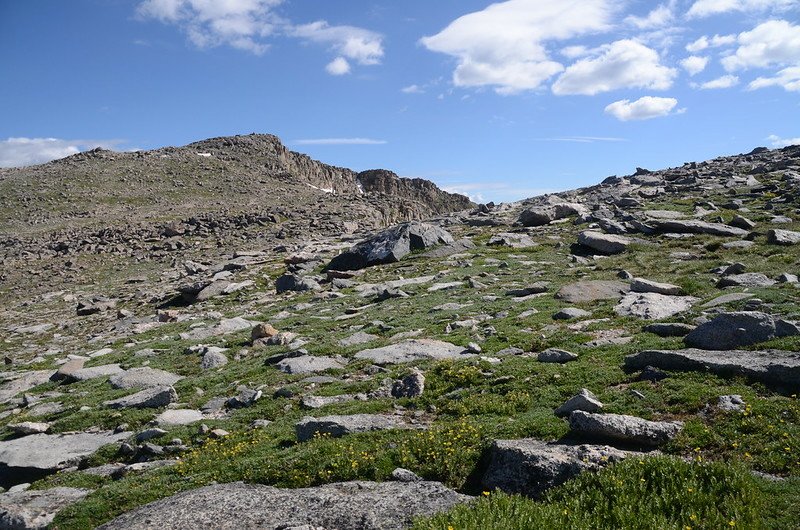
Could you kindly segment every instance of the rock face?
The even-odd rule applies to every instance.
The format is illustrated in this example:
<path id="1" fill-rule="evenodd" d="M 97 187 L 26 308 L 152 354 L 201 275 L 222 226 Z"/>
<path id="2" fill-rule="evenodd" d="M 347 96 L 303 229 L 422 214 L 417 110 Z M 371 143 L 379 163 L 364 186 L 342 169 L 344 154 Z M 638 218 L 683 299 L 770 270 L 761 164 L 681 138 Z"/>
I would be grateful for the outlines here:
<path id="1" fill-rule="evenodd" d="M 593 231 L 582 231 L 578 237 L 578 243 L 602 254 L 618 254 L 624 252 L 631 243 L 630 239 L 619 235 L 605 234 L 601 232 Z"/>
<path id="2" fill-rule="evenodd" d="M 482 480 L 483 487 L 490 491 L 498 488 L 507 493 L 517 493 L 537 498 L 550 489 L 560 485 L 587 470 L 594 470 L 627 457 L 629 453 L 607 446 L 595 445 L 567 445 L 556 443 L 548 443 L 533 439 L 521 439 L 517 440 L 498 440 L 492 444 L 489 454 L 490 462 Z"/>
<path id="3" fill-rule="evenodd" d="M 58 511 L 83 499 L 91 490 L 72 488 L 59 487 L 43 490 L 31 490 L 0 494 L 0 530 L 35 530 L 44 529 L 51 523 Z"/>
<path id="4" fill-rule="evenodd" d="M 55 435 L 37 434 L 7 441 L 0 441 L 0 487 L 31 481 L 42 477 L 68 466 L 91 454 L 104 445 L 119 442 L 130 436 L 130 432 L 115 433 L 106 432 L 100 433 L 60 434 Z"/>
<path id="5" fill-rule="evenodd" d="M 348 416 L 328 416 L 319 418 L 307 417 L 297 423 L 295 428 L 298 441 L 302 442 L 313 438 L 315 434 L 328 435 L 335 437 L 340 437 L 348 434 L 381 430 L 414 428 L 413 426 L 396 417 L 390 416 L 367 414 L 357 414 Z"/>
<path id="6" fill-rule="evenodd" d="M 600 300 L 619 300 L 626 293 L 630 290 L 629 284 L 617 281 L 595 280 L 590 280 L 573 283 L 566 285 L 557 292 L 555 297 L 570 303 L 590 302 Z"/>
<path id="7" fill-rule="evenodd" d="M 328 265 L 327 269 L 341 271 L 362 269 L 374 265 L 396 262 L 416 250 L 425 250 L 437 245 L 447 245 L 455 243 L 453 237 L 446 231 L 436 226 L 424 223 L 413 222 L 401 224 L 386 230 L 367 240 L 362 242 L 333 259 Z"/>
<path id="8" fill-rule="evenodd" d="M 610 440 L 622 443 L 641 446 L 654 447 L 664 444 L 673 438 L 679 433 L 683 426 L 683 422 L 655 422 L 632 416 L 613 414 L 595 414 L 582 411 L 575 411 L 569 415 L 570 430 L 574 433 L 584 438 L 603 440 Z"/>
<path id="9" fill-rule="evenodd" d="M 729 350 L 715 351 L 694 349 L 684 350 L 650 350 L 627 356 L 625 360 L 625 367 L 632 370 L 645 368 L 651 366 L 667 370 L 694 371 L 707 371 L 723 376 L 742 376 L 765 383 L 793 388 L 800 388 L 800 353 L 776 351 L 745 351 Z"/>
<path id="10" fill-rule="evenodd" d="M 458 504 L 467 502 L 470 498 L 447 488 L 440 483 L 419 481 L 421 482 L 357 482 L 330 484 L 313 488 L 291 489 L 279 489 L 269 486 L 238 483 L 214 485 L 182 493 L 144 506 L 123 515 L 98 528 L 108 530 L 144 530 L 153 528 L 181 530 L 191 528 L 211 528 L 223 530 L 237 530 L 243 528 L 285 529 L 398 530 L 410 527 L 413 518 L 446 511 Z"/>
<path id="11" fill-rule="evenodd" d="M 465 348 L 446 342 L 428 339 L 413 339 L 384 347 L 364 350 L 355 355 L 355 359 L 367 359 L 378 365 L 397 364 L 408 363 L 428 359 L 442 360 L 447 359 L 464 359 L 475 355 L 468 352 Z"/>
<path id="12" fill-rule="evenodd" d="M 669 296 L 653 293 L 630 293 L 622 298 L 620 302 L 614 309 L 617 314 L 621 316 L 631 316 L 651 320 L 657 320 L 667 318 L 690 309 L 697 299 L 692 297 Z"/>
<path id="13" fill-rule="evenodd" d="M 684 338 L 685 344 L 690 347 L 711 350 L 725 350 L 759 343 L 778 337 L 791 335 L 797 332 L 788 325 L 783 325 L 772 316 L 761 312 L 749 312 L 743 311 L 720 314 L 710 321 L 699 326 Z"/>

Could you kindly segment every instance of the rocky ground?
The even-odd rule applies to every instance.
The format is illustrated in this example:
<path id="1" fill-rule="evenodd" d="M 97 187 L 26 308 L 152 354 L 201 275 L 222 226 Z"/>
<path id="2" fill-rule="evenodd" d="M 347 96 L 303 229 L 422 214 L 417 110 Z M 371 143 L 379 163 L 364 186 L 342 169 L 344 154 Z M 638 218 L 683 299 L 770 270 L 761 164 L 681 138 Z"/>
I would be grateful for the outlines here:
<path id="1" fill-rule="evenodd" d="M 768 150 L 606 180 L 598 186 L 501 205 L 474 205 L 421 182 L 407 183 L 384 171 L 359 174 L 325 166 L 279 148 L 271 136 L 212 140 L 143 154 L 88 153 L 36 168 L 0 173 L 0 187 L 13 199 L 5 214 L 0 353 L 6 358 L 0 386 L 0 487 L 0 528 L 198 528 L 642 528 L 796 528 L 800 515 L 800 282 L 800 147 Z M 222 169 L 241 168 L 239 204 L 233 207 L 229 191 L 169 203 L 165 180 L 151 176 L 152 169 L 213 186 Z M 80 174 L 96 187 L 114 176 L 147 179 L 134 194 L 112 186 L 103 196 L 75 191 Z M 256 192 L 258 178 L 299 194 L 294 204 L 276 205 Z M 69 166 L 76 205 L 52 196 L 53 176 Z"/>

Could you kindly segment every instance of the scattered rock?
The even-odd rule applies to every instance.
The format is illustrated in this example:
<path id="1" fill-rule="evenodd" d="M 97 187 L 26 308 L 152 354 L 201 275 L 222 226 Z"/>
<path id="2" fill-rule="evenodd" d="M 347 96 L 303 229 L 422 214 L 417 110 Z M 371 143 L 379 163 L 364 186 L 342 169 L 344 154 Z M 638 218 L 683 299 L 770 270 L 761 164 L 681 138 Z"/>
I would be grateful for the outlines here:
<path id="1" fill-rule="evenodd" d="M 649 292 L 647 293 L 631 293 L 624 296 L 620 302 L 613 310 L 620 316 L 631 316 L 644 319 L 655 320 L 667 318 L 683 312 L 689 310 L 698 299 L 693 297 L 668 296 Z"/>
<path id="2" fill-rule="evenodd" d="M 643 331 L 663 337 L 683 337 L 695 329 L 695 326 L 679 323 L 654 323 L 644 327 Z"/>
<path id="3" fill-rule="evenodd" d="M 744 273 L 725 276 L 718 281 L 717 287 L 721 288 L 730 287 L 768 287 L 776 284 L 776 281 L 772 280 L 763 274 L 759 273 Z"/>
<path id="4" fill-rule="evenodd" d="M 206 370 L 218 368 L 227 364 L 229 359 L 221 352 L 219 348 L 209 348 L 203 355 L 201 363 L 202 369 Z"/>
<path id="5" fill-rule="evenodd" d="M 584 388 L 579 393 L 568 400 L 560 406 L 554 411 L 554 415 L 561 417 L 569 416 L 573 412 L 577 410 L 588 412 L 598 412 L 603 409 L 603 405 L 592 392 Z"/>
<path id="6" fill-rule="evenodd" d="M 346 338 L 340 340 L 339 344 L 344 347 L 349 347 L 353 346 L 368 343 L 380 339 L 380 337 L 376 335 L 371 334 L 361 331 L 360 331 Z"/>
<path id="7" fill-rule="evenodd" d="M 768 242 L 772 244 L 783 245 L 793 245 L 800 244 L 800 232 L 791 231 L 787 230 L 773 229 L 768 231 L 767 236 Z"/>
<path id="8" fill-rule="evenodd" d="M 309 440 L 316 435 L 338 437 L 354 433 L 396 429 L 408 429 L 416 427 L 394 416 L 389 416 L 370 414 L 356 414 L 347 416 L 328 416 L 319 418 L 305 417 L 295 425 L 297 440 L 301 442 Z"/>
<path id="9" fill-rule="evenodd" d="M 123 373 L 124 371 L 119 364 L 110 364 L 87 368 L 83 368 L 72 371 L 64 378 L 65 382 L 72 383 L 74 382 L 85 381 L 96 378 L 111 376 Z"/>
<path id="10" fill-rule="evenodd" d="M 21 422 L 23 423 L 8 424 L 7 427 L 16 434 L 26 436 L 28 435 L 46 433 L 50 428 L 50 424 L 38 422 Z"/>
<path id="11" fill-rule="evenodd" d="M 678 286 L 666 283 L 661 283 L 639 278 L 634 278 L 631 284 L 631 291 L 638 293 L 654 293 L 663 295 L 676 296 L 681 294 L 681 288 Z"/>
<path id="12" fill-rule="evenodd" d="M 724 237 L 743 237 L 748 234 L 747 230 L 718 223 L 713 223 L 696 220 L 663 220 L 654 222 L 654 228 L 660 232 L 675 233 L 695 233 L 706 234 Z"/>
<path id="13" fill-rule="evenodd" d="M 578 359 L 578 355 L 561 349 L 550 348 L 537 354 L 537 359 L 539 362 L 550 363 L 564 363 Z"/>
<path id="14" fill-rule="evenodd" d="M 453 359 L 462 359 L 475 356 L 462 347 L 446 342 L 428 339 L 412 339 L 395 344 L 379 348 L 364 350 L 355 355 L 355 359 L 367 359 L 378 365 L 409 363 L 421 360 L 432 359 L 436 360 Z"/>
<path id="15" fill-rule="evenodd" d="M 761 312 L 753 311 L 743 311 L 739 312 L 723 313 L 711 320 L 699 326 L 685 337 L 684 342 L 688 347 L 710 350 L 724 350 L 751 345 L 770 340 L 774 338 L 796 334 L 789 325 L 781 325 L 783 321 L 777 320 L 772 316 Z"/>
<path id="16" fill-rule="evenodd" d="M 517 249 L 538 246 L 529 235 L 525 234 L 511 233 L 500 233 L 491 237 L 487 244 L 489 246 L 504 246 Z"/>
<path id="17" fill-rule="evenodd" d="M 160 386 L 147 388 L 134 394 L 113 400 L 104 402 L 104 405 L 113 408 L 161 408 L 178 401 L 178 395 L 174 388 L 170 386 Z"/>
<path id="18" fill-rule="evenodd" d="M 725 395 L 719 397 L 717 403 L 717 408 L 722 411 L 727 412 L 738 412 L 744 410 L 746 404 L 741 395 Z"/>
<path id="19" fill-rule="evenodd" d="M 560 310 L 554 314 L 552 318 L 555 320 L 570 320 L 589 317 L 593 313 L 581 309 L 572 307 L 568 307 Z"/>
<path id="20" fill-rule="evenodd" d="M 522 211 L 519 217 L 519 222 L 524 226 L 541 226 L 557 220 L 576 215 L 584 215 L 589 213 L 587 208 L 581 204 L 573 203 L 560 203 L 554 205 L 531 207 Z"/>
<path id="21" fill-rule="evenodd" d="M 175 374 L 161 370 L 147 367 L 133 368 L 111 376 L 109 382 L 113 388 L 120 389 L 128 389 L 146 387 L 154 387 L 171 386 L 184 378 Z"/>
<path id="22" fill-rule="evenodd" d="M 615 414 L 595 414 L 582 411 L 575 411 L 569 415 L 570 428 L 572 432 L 582 437 L 593 439 L 612 440 L 620 443 L 653 447 L 662 445 L 676 436 L 683 427 L 683 422 L 655 422 L 632 416 Z"/>
<path id="23" fill-rule="evenodd" d="M 157 425 L 165 426 L 186 425 L 199 421 L 203 419 L 203 415 L 201 411 L 188 409 L 170 409 L 163 412 L 156 417 L 155 421 Z"/>
<path id="24" fill-rule="evenodd" d="M 425 377 L 420 371 L 415 371 L 400 380 L 394 382 L 391 391 L 391 395 L 396 398 L 415 398 L 420 396 L 424 393 Z"/>
<path id="25" fill-rule="evenodd" d="M 628 238 L 619 235 L 605 234 L 601 232 L 593 231 L 582 231 L 578 237 L 578 243 L 600 253 L 609 255 L 622 253 L 628 248 L 632 241 Z"/>
<path id="26" fill-rule="evenodd" d="M 333 358 L 317 356 L 303 355 L 304 356 L 286 358 L 277 363 L 278 370 L 288 374 L 304 374 L 322 372 L 333 369 L 341 369 L 345 367 L 345 364 L 339 360 Z"/>

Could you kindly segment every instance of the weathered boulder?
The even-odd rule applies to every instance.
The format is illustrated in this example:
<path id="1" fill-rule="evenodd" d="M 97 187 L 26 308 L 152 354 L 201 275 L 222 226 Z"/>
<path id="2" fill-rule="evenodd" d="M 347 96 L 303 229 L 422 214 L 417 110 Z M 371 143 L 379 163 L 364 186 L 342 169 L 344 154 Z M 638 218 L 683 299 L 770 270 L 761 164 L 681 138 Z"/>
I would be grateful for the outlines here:
<path id="1" fill-rule="evenodd" d="M 664 444 L 676 436 L 683 429 L 683 423 L 678 421 L 666 422 L 654 422 L 633 416 L 614 414 L 597 414 L 580 411 L 570 413 L 569 424 L 572 432 L 582 437 L 601 440 L 610 440 L 626 444 L 654 447 Z"/>
<path id="2" fill-rule="evenodd" d="M 681 288 L 678 286 L 666 283 L 661 283 L 641 278 L 634 278 L 631 283 L 631 291 L 638 293 L 654 293 L 663 295 L 676 296 L 681 294 Z"/>
<path id="3" fill-rule="evenodd" d="M 722 376 L 744 376 L 752 380 L 775 385 L 793 388 L 800 388 L 800 352 L 768 351 L 750 351 L 724 350 L 718 351 L 695 349 L 683 350 L 650 350 L 627 356 L 625 360 L 625 367 L 631 370 L 642 369 L 650 366 L 668 370 L 691 371 L 707 371 Z"/>
<path id="4" fill-rule="evenodd" d="M 475 356 L 465 348 L 446 342 L 428 339 L 411 339 L 384 347 L 364 350 L 355 355 L 355 359 L 367 359 L 379 365 L 409 363 L 421 360 L 432 359 L 436 360 L 453 359 L 464 359 Z"/>
<path id="5" fill-rule="evenodd" d="M 146 367 L 133 368 L 111 376 L 109 382 L 113 388 L 120 389 L 124 389 L 172 386 L 184 377 L 163 370 Z"/>
<path id="6" fill-rule="evenodd" d="M 793 245 L 800 244 L 800 232 L 776 229 L 768 230 L 767 238 L 769 243 L 780 245 Z"/>
<path id="7" fill-rule="evenodd" d="M 681 323 L 654 323 L 644 327 L 643 331 L 663 337 L 683 337 L 695 329 L 695 326 Z"/>
<path id="8" fill-rule="evenodd" d="M 65 377 L 64 381 L 70 383 L 89 380 L 94 378 L 105 377 L 120 374 L 124 371 L 119 364 L 109 364 L 75 370 Z"/>
<path id="9" fill-rule="evenodd" d="M 578 359 L 578 355 L 568 351 L 554 348 L 550 348 L 537 354 L 537 359 L 539 362 L 550 363 L 564 363 Z"/>
<path id="10" fill-rule="evenodd" d="M 315 291 L 321 290 L 322 288 L 316 280 L 294 274 L 284 274 L 275 281 L 276 292 L 280 293 L 292 291 L 296 292 Z"/>
<path id="11" fill-rule="evenodd" d="M 685 311 L 689 310 L 698 299 L 693 297 L 670 296 L 650 292 L 646 293 L 630 293 L 624 296 L 620 302 L 613 310 L 620 316 L 631 316 L 644 319 L 655 320 L 667 318 Z"/>
<path id="12" fill-rule="evenodd" d="M 334 258 L 326 268 L 330 270 L 356 270 L 375 265 L 396 262 L 412 252 L 418 250 L 424 250 L 437 245 L 449 245 L 454 243 L 453 237 L 445 230 L 433 225 L 415 222 L 401 224 L 388 229 L 358 244 L 349 250 Z"/>
<path id="13" fill-rule="evenodd" d="M 684 338 L 685 344 L 690 347 L 711 350 L 725 350 L 760 343 L 779 337 L 792 335 L 796 334 L 796 328 L 775 318 L 771 315 L 754 311 L 740 311 L 720 314 L 713 319 L 697 327 Z"/>
<path id="14" fill-rule="evenodd" d="M 543 206 L 537 206 L 524 209 L 520 214 L 518 221 L 524 226 L 541 226 L 549 223 L 553 221 L 576 215 L 585 215 L 590 212 L 585 206 L 575 203 L 558 203 L 558 204 Z"/>
<path id="15" fill-rule="evenodd" d="M 579 308 L 569 307 L 568 308 L 564 308 L 555 313 L 552 318 L 555 320 L 571 320 L 581 318 L 585 318 L 591 316 L 591 312 Z"/>
<path id="16" fill-rule="evenodd" d="M 302 355 L 304 356 L 290 357 L 282 360 L 277 363 L 278 370 L 288 374 L 303 374 L 321 372 L 332 369 L 340 369 L 344 368 L 345 364 L 339 360 L 329 357 Z"/>
<path id="17" fill-rule="evenodd" d="M 777 282 L 769 278 L 765 275 L 761 273 L 743 273 L 725 276 L 718 281 L 717 287 L 721 288 L 730 287 L 768 287 L 776 284 Z"/>
<path id="18" fill-rule="evenodd" d="M 380 337 L 376 335 L 370 334 L 363 331 L 359 331 L 352 335 L 338 341 L 341 346 L 348 347 L 367 343 L 380 339 Z"/>
<path id="19" fill-rule="evenodd" d="M 602 232 L 588 230 L 580 233 L 578 237 L 578 243 L 600 253 L 609 255 L 622 253 L 628 248 L 632 241 L 628 238 L 623 236 L 602 233 Z"/>
<path id="20" fill-rule="evenodd" d="M 565 285 L 554 295 L 558 299 L 563 300 L 569 303 L 575 303 L 590 302 L 600 300 L 619 300 L 625 293 L 629 292 L 630 288 L 629 284 L 618 281 L 594 280 L 588 280 Z"/>
<path id="21" fill-rule="evenodd" d="M 0 494 L 0 530 L 38 530 L 47 528 L 60 510 L 83 499 L 92 490 L 61 487 L 42 490 L 30 490 Z"/>
<path id="22" fill-rule="evenodd" d="M 2 384 L 0 384 L 0 404 L 6 403 L 20 393 L 25 392 L 39 385 L 47 383 L 55 374 L 52 370 L 35 371 L 23 372 L 9 377 L 6 373 L 7 380 Z"/>
<path id="23" fill-rule="evenodd" d="M 212 485 L 182 493 L 144 506 L 122 515 L 98 528 L 106 530 L 148 530 L 155 527 L 164 530 L 181 530 L 189 528 L 212 528 L 222 530 L 237 530 L 243 528 L 285 529 L 398 530 L 410 527 L 415 517 L 431 515 L 448 510 L 457 504 L 469 501 L 470 497 L 455 492 L 436 482 L 393 482 L 357 482 L 329 484 L 312 488 L 280 489 L 265 485 L 236 483 Z"/>
<path id="24" fill-rule="evenodd" d="M 202 411 L 190 409 L 168 409 L 158 415 L 155 419 L 156 424 L 162 426 L 187 425 L 199 421 L 203 419 Z"/>
<path id="25" fill-rule="evenodd" d="M 356 414 L 347 416 L 329 416 L 318 418 L 306 417 L 296 424 L 295 428 L 298 441 L 302 442 L 313 438 L 315 434 L 339 437 L 353 433 L 395 429 L 405 429 L 416 428 L 416 426 L 407 423 L 400 417 L 370 414 Z"/>
<path id="26" fill-rule="evenodd" d="M 569 445 L 557 443 L 549 443 L 533 439 L 520 439 L 516 440 L 496 440 L 489 450 L 489 464 L 482 480 L 483 487 L 489 491 L 499 489 L 507 493 L 521 494 L 536 498 L 542 496 L 547 490 L 560 485 L 587 470 L 596 470 L 604 466 L 621 460 L 627 457 L 629 453 L 608 446 L 596 445 Z"/>
<path id="27" fill-rule="evenodd" d="M 561 417 L 569 416 L 573 411 L 580 410 L 587 412 L 598 412 L 603 409 L 603 405 L 592 392 L 584 388 L 577 394 L 569 399 L 554 411 L 554 415 Z"/>
<path id="28" fill-rule="evenodd" d="M 51 427 L 49 423 L 37 422 L 23 422 L 19 423 L 8 424 L 7 427 L 16 434 L 25 436 L 35 434 L 46 433 Z"/>
<path id="29" fill-rule="evenodd" d="M 399 380 L 395 381 L 391 389 L 391 396 L 398 398 L 413 398 L 421 396 L 424 392 L 425 380 L 425 376 L 419 371 L 415 371 Z"/>
<path id="30" fill-rule="evenodd" d="M 220 367 L 225 365 L 229 362 L 227 356 L 223 353 L 222 348 L 208 348 L 204 353 L 201 362 L 201 369 L 208 370 Z"/>
<path id="31" fill-rule="evenodd" d="M 713 235 L 725 237 L 743 237 L 749 234 L 747 230 L 718 223 L 713 223 L 697 220 L 679 220 L 669 220 L 655 221 L 651 224 L 660 232 L 675 233 L 697 233 Z"/>
<path id="32" fill-rule="evenodd" d="M 489 246 L 503 246 L 513 248 L 526 248 L 533 247 L 538 245 L 529 235 L 517 233 L 500 233 L 491 237 L 487 244 Z"/>
<path id="33" fill-rule="evenodd" d="M 178 402 L 178 395 L 174 388 L 170 386 L 160 386 L 158 387 L 150 387 L 128 396 L 104 402 L 105 405 L 111 408 L 157 408 L 164 407 L 174 402 Z"/>
<path id="34" fill-rule="evenodd" d="M 110 432 L 63 434 L 36 434 L 6 441 L 0 441 L 0 487 L 7 487 L 14 484 L 32 481 L 74 464 L 83 458 L 92 454 L 104 445 L 119 442 L 129 437 L 131 432 L 114 433 Z"/>

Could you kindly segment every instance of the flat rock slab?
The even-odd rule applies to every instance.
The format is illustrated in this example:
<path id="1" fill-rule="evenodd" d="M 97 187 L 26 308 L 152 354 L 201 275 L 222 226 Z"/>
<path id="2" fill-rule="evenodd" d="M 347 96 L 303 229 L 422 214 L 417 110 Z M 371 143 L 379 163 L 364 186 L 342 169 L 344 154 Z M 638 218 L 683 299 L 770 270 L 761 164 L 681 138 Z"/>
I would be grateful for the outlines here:
<path id="1" fill-rule="evenodd" d="M 769 278 L 765 275 L 761 273 L 743 273 L 723 277 L 717 282 L 717 287 L 721 288 L 730 287 L 769 287 L 774 285 L 778 282 Z"/>
<path id="2" fill-rule="evenodd" d="M 749 231 L 739 228 L 733 227 L 718 223 L 713 223 L 696 220 L 663 220 L 654 223 L 657 230 L 662 232 L 673 233 L 696 233 L 713 235 L 725 237 L 743 237 L 747 235 Z"/>
<path id="3" fill-rule="evenodd" d="M 329 357 L 302 355 L 304 356 L 286 358 L 277 363 L 277 367 L 281 371 L 288 374 L 305 374 L 321 372 L 332 369 L 343 369 L 346 365 L 339 360 Z"/>
<path id="4" fill-rule="evenodd" d="M 493 443 L 489 451 L 490 463 L 482 479 L 483 487 L 490 491 L 498 488 L 507 493 L 521 494 L 537 498 L 551 488 L 558 486 L 588 470 L 595 470 L 609 464 L 627 458 L 631 453 L 603 445 L 571 445 L 556 443 L 549 443 L 533 439 L 520 439 L 516 440 L 498 440 Z"/>
<path id="5" fill-rule="evenodd" d="M 609 255 L 622 253 L 628 248 L 632 240 L 623 236 L 608 234 L 596 231 L 582 231 L 578 237 L 578 243 L 595 251 L 600 253 Z"/>
<path id="6" fill-rule="evenodd" d="M 624 296 L 619 303 L 614 309 L 617 314 L 621 316 L 629 316 L 652 320 L 664 319 L 683 312 L 689 310 L 698 299 L 693 297 L 670 296 L 649 292 L 647 293 L 630 293 Z"/>
<path id="7" fill-rule="evenodd" d="M 768 242 L 772 244 L 785 245 L 793 245 L 800 244 L 800 232 L 786 230 L 774 229 L 768 232 Z"/>
<path id="8" fill-rule="evenodd" d="M 364 350 L 355 355 L 355 359 L 367 359 L 378 365 L 397 364 L 414 362 L 424 360 L 463 359 L 476 356 L 464 348 L 447 342 L 429 339 L 412 339 L 395 344 L 379 348 Z"/>
<path id="9" fill-rule="evenodd" d="M 0 494 L 0 529 L 18 530 L 39 529 L 44 529 L 51 523 L 57 513 L 64 508 L 81 500 L 89 494 L 92 490 L 72 488 L 59 487 L 43 490 L 28 490 L 19 492 Z"/>
<path id="10" fill-rule="evenodd" d="M 167 386 L 147 388 L 134 394 L 117 399 L 104 402 L 105 405 L 111 408 L 159 408 L 164 407 L 174 402 L 178 401 L 178 395 L 174 388 Z"/>
<path id="11" fill-rule="evenodd" d="M 316 433 L 338 437 L 353 433 L 395 429 L 409 429 L 418 427 L 407 423 L 400 417 L 369 414 L 356 414 L 345 416 L 329 416 L 317 418 L 311 417 L 306 417 L 296 424 L 295 428 L 298 441 L 302 442 L 313 438 Z"/>
<path id="12" fill-rule="evenodd" d="M 655 293 L 664 295 L 675 296 L 681 294 L 681 287 L 666 283 L 657 282 L 641 278 L 634 278 L 631 283 L 631 291 L 639 293 Z"/>
<path id="13" fill-rule="evenodd" d="M 735 302 L 749 299 L 754 297 L 755 295 L 748 293 L 729 293 L 715 298 L 708 302 L 702 305 L 703 308 L 707 309 L 724 305 Z"/>
<path id="14" fill-rule="evenodd" d="M 339 340 L 339 344 L 344 347 L 348 347 L 368 343 L 380 339 L 380 337 L 376 335 L 371 334 L 361 331 L 343 339 Z"/>
<path id="15" fill-rule="evenodd" d="M 222 530 L 238 530 L 244 528 L 277 529 L 398 530 L 410 527 L 415 517 L 431 515 L 448 510 L 457 504 L 468 502 L 471 498 L 453 491 L 438 482 L 354 482 L 330 484 L 312 488 L 280 489 L 265 485 L 236 483 L 214 485 L 182 493 L 144 506 L 123 515 L 98 528 L 108 530 L 148 530 L 154 528 L 165 530 L 177 530 L 207 528 Z"/>
<path id="16" fill-rule="evenodd" d="M 22 372 L 17 376 L 4 382 L 0 387 L 0 404 L 6 403 L 20 393 L 25 392 L 39 385 L 47 383 L 54 374 L 53 370 L 42 370 L 38 371 Z"/>
<path id="17" fill-rule="evenodd" d="M 163 426 L 184 425 L 190 424 L 204 419 L 202 412 L 198 410 L 188 409 L 173 409 L 164 411 L 155 418 L 155 422 L 159 425 Z"/>
<path id="18" fill-rule="evenodd" d="M 600 300 L 620 300 L 630 289 L 629 284 L 617 281 L 597 280 L 591 280 L 573 283 L 563 286 L 555 295 L 556 298 L 571 303 L 590 302 Z"/>
<path id="19" fill-rule="evenodd" d="M 690 347 L 711 350 L 719 350 L 734 349 L 738 347 L 751 345 L 777 338 L 797 334 L 796 326 L 765 313 L 754 311 L 739 311 L 720 314 L 711 320 L 697 327 L 684 338 L 685 344 Z"/>
<path id="20" fill-rule="evenodd" d="M 27 480 L 20 480 L 29 476 L 40 477 L 76 463 L 81 459 L 92 454 L 104 445 L 120 442 L 131 436 L 130 432 L 115 433 L 111 432 L 99 433 L 55 434 L 36 434 L 7 441 L 0 441 L 0 486 L 6 487 L 13 479 L 19 483 Z"/>
<path id="21" fill-rule="evenodd" d="M 143 387 L 171 386 L 183 378 L 180 376 L 166 371 L 147 367 L 133 368 L 111 376 L 109 382 L 113 388 L 120 389 L 129 389 Z"/>
<path id="22" fill-rule="evenodd" d="M 683 422 L 654 422 L 633 416 L 614 414 L 597 414 L 580 411 L 570 413 L 569 424 L 572 432 L 582 437 L 594 439 L 614 441 L 626 444 L 650 447 L 654 447 L 664 444 L 676 436 L 683 428 Z"/>
<path id="23" fill-rule="evenodd" d="M 65 379 L 66 382 L 76 382 L 85 381 L 96 378 L 116 375 L 121 373 L 124 371 L 119 364 L 107 364 L 109 365 L 104 365 L 86 368 L 82 368 L 74 371 L 67 375 Z"/>
<path id="24" fill-rule="evenodd" d="M 533 247 L 538 245 L 529 235 L 520 233 L 500 233 L 491 237 L 487 244 L 489 246 L 504 246 L 517 249 Z"/>
<path id="25" fill-rule="evenodd" d="M 695 349 L 686 349 L 682 350 L 650 350 L 627 356 L 625 360 L 625 367 L 632 370 L 642 369 L 651 366 L 667 370 L 690 371 L 707 371 L 722 376 L 744 376 L 756 381 L 793 388 L 800 388 L 800 352 L 791 352 L 771 350 L 765 351 L 745 351 L 733 350 L 715 351 Z"/>
<path id="26" fill-rule="evenodd" d="M 257 323 L 239 317 L 221 320 L 217 325 L 210 327 L 200 327 L 180 334 L 181 340 L 201 340 L 216 336 L 220 336 L 250 329 Z"/>

